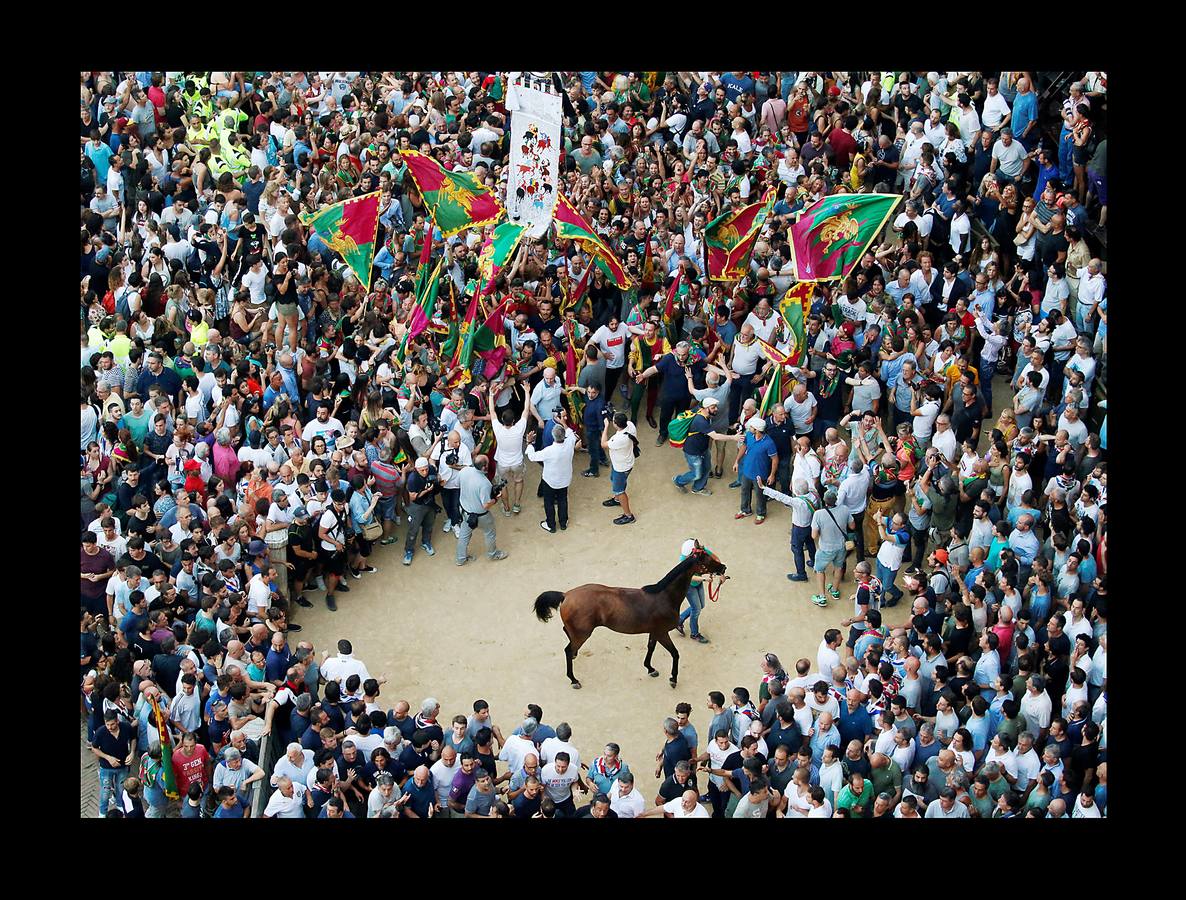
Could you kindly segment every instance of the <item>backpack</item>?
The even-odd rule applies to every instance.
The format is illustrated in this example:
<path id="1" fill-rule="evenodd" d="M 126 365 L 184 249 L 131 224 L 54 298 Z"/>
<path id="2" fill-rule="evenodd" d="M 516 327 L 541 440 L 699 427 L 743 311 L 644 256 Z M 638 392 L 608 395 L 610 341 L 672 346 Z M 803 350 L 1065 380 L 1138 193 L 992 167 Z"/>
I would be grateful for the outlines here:
<path id="1" fill-rule="evenodd" d="M 681 448 L 685 443 L 692 419 L 696 413 L 691 410 L 686 410 L 673 418 L 669 424 L 667 430 L 668 438 L 672 447 Z"/>

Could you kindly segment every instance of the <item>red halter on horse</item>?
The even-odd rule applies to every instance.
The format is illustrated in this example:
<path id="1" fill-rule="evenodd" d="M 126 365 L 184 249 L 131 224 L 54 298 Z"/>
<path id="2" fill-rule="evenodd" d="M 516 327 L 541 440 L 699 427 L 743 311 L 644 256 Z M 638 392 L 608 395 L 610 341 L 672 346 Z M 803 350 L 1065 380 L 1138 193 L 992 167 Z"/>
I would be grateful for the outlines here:
<path id="1" fill-rule="evenodd" d="M 659 674 L 650 664 L 656 643 L 660 644 L 672 655 L 672 670 L 669 682 L 673 688 L 677 685 L 679 655 L 668 633 L 678 624 L 678 612 L 694 575 L 723 574 L 727 569 L 717 556 L 697 543 L 695 549 L 657 583 L 638 589 L 585 584 L 566 592 L 546 591 L 534 601 L 534 611 L 541 622 L 550 621 L 553 610 L 558 608 L 569 642 L 565 648 L 568 676 L 574 689 L 582 686 L 573 674 L 573 661 L 579 650 L 596 628 L 604 626 L 621 634 L 646 634 L 650 636 L 644 666 L 653 678 Z"/>

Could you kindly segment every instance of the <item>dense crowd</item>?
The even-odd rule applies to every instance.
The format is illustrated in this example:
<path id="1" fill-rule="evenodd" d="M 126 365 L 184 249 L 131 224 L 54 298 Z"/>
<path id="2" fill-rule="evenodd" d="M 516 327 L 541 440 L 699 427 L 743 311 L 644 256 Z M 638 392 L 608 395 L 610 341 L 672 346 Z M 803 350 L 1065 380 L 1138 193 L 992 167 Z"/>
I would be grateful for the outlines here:
<path id="1" fill-rule="evenodd" d="M 1051 72 L 556 73 L 563 102 L 563 192 L 620 259 L 630 283 L 624 290 L 596 267 L 579 302 L 568 302 L 594 259 L 571 240 L 527 238 L 495 281 L 487 310 L 509 298 L 496 362 L 451 367 L 457 322 L 480 283 L 478 256 L 494 224 L 442 235 L 398 151 L 411 148 L 504 191 L 509 142 L 505 76 L 487 73 L 82 72 L 80 88 L 81 686 L 88 741 L 99 764 L 100 816 L 248 816 L 254 786 L 267 783 L 266 817 L 1099 817 L 1106 813 L 1107 434 L 1103 383 L 1107 349 L 1105 72 L 1089 72 L 1047 98 Z M 505 738 L 483 699 L 444 720 L 438 701 L 380 703 L 383 674 L 372 674 L 345 640 L 319 654 L 295 620 L 317 597 L 348 624 L 350 584 L 376 573 L 376 547 L 397 544 L 406 567 L 444 541 L 457 566 L 475 563 L 473 534 L 481 530 L 487 564 L 507 559 L 496 524 L 533 506 L 523 495 L 536 482 L 544 532 L 567 529 L 571 478 L 609 476 L 604 525 L 647 527 L 628 490 L 644 423 L 683 452 L 669 504 L 735 488 L 738 528 L 779 518 L 789 530 L 790 581 L 807 583 L 816 606 L 842 606 L 812 660 L 761 655 L 755 683 L 676 705 L 656 739 L 657 794 L 636 785 L 653 760 L 623 761 L 613 741 L 590 759 L 590 740 L 529 702 Z M 787 232 L 801 211 L 829 193 L 901 193 L 898 210 L 847 278 L 815 285 L 801 347 L 778 304 L 795 279 Z M 361 280 L 302 218 L 341 200 L 379 191 L 380 223 L 373 273 Z M 708 278 L 704 228 L 724 212 L 758 201 L 771 188 L 777 197 L 740 282 Z M 425 241 L 442 273 L 432 326 L 405 343 Z M 677 632 L 697 642 L 709 575 L 691 585 Z M 282 751 L 261 761 L 263 736 Z"/>

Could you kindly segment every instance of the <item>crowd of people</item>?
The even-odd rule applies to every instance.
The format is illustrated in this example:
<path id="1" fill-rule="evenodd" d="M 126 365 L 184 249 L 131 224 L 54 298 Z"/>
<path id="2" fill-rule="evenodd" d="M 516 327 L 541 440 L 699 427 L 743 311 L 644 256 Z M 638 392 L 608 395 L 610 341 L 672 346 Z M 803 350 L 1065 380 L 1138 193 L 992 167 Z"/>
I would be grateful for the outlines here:
<path id="1" fill-rule="evenodd" d="M 443 236 L 398 151 L 413 148 L 504 192 L 509 151 L 505 76 L 489 73 L 83 72 L 80 85 L 81 687 L 88 742 L 99 764 L 100 816 L 244 817 L 258 782 L 269 790 L 264 817 L 1100 817 L 1106 813 L 1107 434 L 1106 429 L 1106 146 L 1106 73 L 1090 71 L 1066 87 L 1057 116 L 1047 114 L 1044 72 L 555 73 L 564 106 L 562 191 L 623 264 L 627 288 L 595 266 L 583 297 L 569 302 L 594 258 L 571 240 L 527 238 L 494 282 L 488 309 L 508 299 L 498 354 L 455 366 L 456 324 L 480 283 L 478 255 L 494 224 Z M 656 736 L 656 795 L 634 783 L 652 760 L 622 761 L 617 743 L 584 760 L 567 721 L 550 727 L 532 702 L 505 739 L 483 699 L 444 722 L 437 701 L 380 703 L 383 674 L 373 676 L 345 640 L 319 655 L 295 618 L 319 596 L 330 612 L 377 569 L 378 548 L 396 543 L 405 567 L 444 540 L 458 567 L 476 562 L 470 540 L 481 530 L 487 564 L 509 559 L 496 525 L 533 505 L 523 495 L 535 483 L 545 532 L 568 529 L 571 478 L 609 475 L 604 526 L 647 526 L 628 491 L 645 424 L 684 455 L 672 475 L 672 509 L 718 490 L 737 490 L 736 528 L 780 518 L 789 531 L 789 581 L 807 583 L 815 606 L 841 605 L 843 615 L 791 674 L 773 653 L 761 654 L 757 687 L 709 693 L 707 732 L 698 736 L 691 703 L 679 702 Z M 795 277 L 788 232 L 800 212 L 828 193 L 901 193 L 899 210 L 846 278 L 815 284 L 801 344 L 778 306 Z M 373 271 L 361 279 L 302 218 L 341 200 L 378 191 L 380 217 Z M 776 199 L 740 281 L 709 279 L 705 225 L 774 191 Z M 424 242 L 443 266 L 432 326 L 407 341 Z M 708 576 L 691 585 L 677 631 L 698 642 Z M 285 751 L 260 760 L 262 737 Z"/>

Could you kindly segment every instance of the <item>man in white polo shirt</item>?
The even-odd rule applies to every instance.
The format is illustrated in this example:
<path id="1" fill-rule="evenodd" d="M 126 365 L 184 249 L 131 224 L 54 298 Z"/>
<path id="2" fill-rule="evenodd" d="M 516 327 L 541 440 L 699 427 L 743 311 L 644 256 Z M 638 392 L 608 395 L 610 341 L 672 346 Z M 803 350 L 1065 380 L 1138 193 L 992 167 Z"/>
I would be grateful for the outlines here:
<path id="1" fill-rule="evenodd" d="M 645 817 L 661 815 L 665 818 L 710 818 L 709 813 L 698 801 L 698 796 L 695 790 L 687 790 L 681 796 L 662 805 L 651 808 L 642 813 L 637 817 Z"/>

